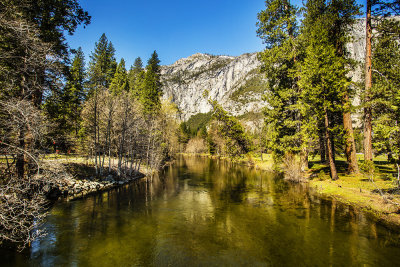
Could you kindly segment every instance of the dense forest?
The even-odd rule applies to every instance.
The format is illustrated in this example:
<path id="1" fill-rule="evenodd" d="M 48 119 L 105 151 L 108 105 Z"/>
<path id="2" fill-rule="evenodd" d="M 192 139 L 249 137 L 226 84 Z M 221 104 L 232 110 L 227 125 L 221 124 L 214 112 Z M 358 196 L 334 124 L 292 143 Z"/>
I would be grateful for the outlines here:
<path id="1" fill-rule="evenodd" d="M 262 65 L 260 72 L 267 78 L 263 121 L 252 131 L 241 124 L 240 120 L 226 111 L 204 91 L 204 95 L 213 110 L 196 121 L 180 122 L 178 109 L 171 101 L 163 98 L 160 60 L 156 51 L 149 57 L 145 67 L 139 56 L 128 70 L 123 58 L 117 62 L 113 43 L 103 34 L 95 44 L 92 52 L 87 59 L 81 48 L 69 48 L 65 35 L 74 33 L 78 26 L 90 25 L 91 17 L 75 0 L 60 1 L 52 0 L 2 0 L 0 4 L 0 170 L 0 241 L 18 242 L 27 245 L 40 234 L 34 231 L 35 223 L 43 219 L 48 203 L 42 190 L 52 184 L 67 170 L 55 160 L 50 160 L 51 156 L 62 154 L 84 158 L 86 166 L 91 168 L 97 180 L 103 180 L 111 174 L 123 179 L 137 175 L 144 168 L 154 171 L 159 169 L 179 152 L 225 156 L 234 159 L 260 157 L 263 161 L 263 154 L 271 154 L 276 165 L 298 165 L 301 174 L 309 168 L 309 160 L 317 155 L 323 165 L 328 166 L 331 179 L 338 180 L 337 157 L 345 156 L 346 174 L 358 174 L 361 170 L 369 172 L 374 168 L 373 157 L 383 153 L 391 164 L 400 164 L 400 36 L 400 1 L 366 1 L 366 53 L 364 62 L 355 62 L 350 56 L 347 48 L 353 23 L 362 15 L 361 8 L 354 0 L 307 0 L 302 7 L 293 6 L 289 0 L 267 0 L 265 9 L 258 14 L 257 33 L 267 48 L 258 55 Z M 350 73 L 364 68 L 363 84 L 353 81 Z M 354 123 L 354 114 L 362 114 L 358 123 Z M 361 162 L 357 152 L 364 152 Z M 354 105 L 354 99 L 359 99 L 360 105 Z"/>

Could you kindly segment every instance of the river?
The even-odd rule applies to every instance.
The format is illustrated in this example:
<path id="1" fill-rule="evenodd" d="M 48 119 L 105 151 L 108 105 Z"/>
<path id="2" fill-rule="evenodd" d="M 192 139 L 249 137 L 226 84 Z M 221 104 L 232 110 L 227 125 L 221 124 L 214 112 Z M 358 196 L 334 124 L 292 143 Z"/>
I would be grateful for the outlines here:
<path id="1" fill-rule="evenodd" d="M 182 157 L 151 182 L 141 181 L 80 200 L 59 203 L 53 207 L 43 227 L 48 235 L 35 241 L 30 248 L 20 253 L 0 249 L 0 266 L 231 266 L 398 266 L 400 262 L 400 247 L 399 234 L 389 231 L 361 213 L 333 201 L 324 200 L 314 195 L 304 186 L 290 184 L 274 173 L 260 171 L 222 161 L 198 157 Z"/>

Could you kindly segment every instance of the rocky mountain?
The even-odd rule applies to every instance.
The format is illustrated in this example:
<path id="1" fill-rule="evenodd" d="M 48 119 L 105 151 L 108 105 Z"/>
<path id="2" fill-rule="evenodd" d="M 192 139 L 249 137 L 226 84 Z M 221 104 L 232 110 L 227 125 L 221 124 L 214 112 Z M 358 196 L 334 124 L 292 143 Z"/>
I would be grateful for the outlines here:
<path id="1" fill-rule="evenodd" d="M 211 107 L 203 95 L 205 90 L 209 90 L 209 97 L 219 102 L 225 109 L 238 116 L 250 112 L 259 112 L 265 104 L 261 99 L 265 89 L 263 75 L 259 74 L 258 70 L 260 63 L 257 59 L 257 53 L 245 54 L 237 57 L 225 56 L 216 56 L 205 54 L 197 54 L 179 60 L 173 64 L 168 66 L 163 66 L 161 70 L 163 86 L 164 97 L 170 99 L 177 104 L 182 113 L 182 119 L 186 120 L 193 115 L 200 113 L 206 113 L 210 111 Z"/>
<path id="2" fill-rule="evenodd" d="M 211 98 L 218 101 L 225 109 L 235 115 L 243 118 L 250 117 L 255 114 L 259 114 L 266 103 L 262 100 L 262 96 L 265 92 L 265 80 L 263 74 L 259 74 L 259 68 L 261 64 L 257 58 L 257 53 L 245 54 L 237 57 L 227 56 L 217 56 L 199 53 L 186 58 L 181 59 L 171 65 L 162 66 L 161 72 L 163 85 L 164 97 L 172 100 L 177 105 L 181 112 L 181 119 L 186 121 L 192 116 L 199 113 L 206 113 L 210 111 L 211 107 L 203 95 L 204 90 L 208 90 Z M 353 36 L 352 41 L 348 45 L 348 50 L 352 58 L 358 61 L 363 61 L 365 50 L 365 42 L 364 38 L 365 28 L 365 20 L 361 19 L 352 28 Z M 359 81 L 362 76 L 362 68 L 359 66 L 350 74 L 355 81 Z"/>

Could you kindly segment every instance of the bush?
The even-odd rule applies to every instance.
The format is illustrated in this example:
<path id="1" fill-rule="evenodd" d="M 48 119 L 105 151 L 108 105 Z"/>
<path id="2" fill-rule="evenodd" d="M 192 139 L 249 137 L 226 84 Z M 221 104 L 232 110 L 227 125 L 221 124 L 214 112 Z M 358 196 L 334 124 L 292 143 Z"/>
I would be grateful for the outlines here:
<path id="1" fill-rule="evenodd" d="M 291 181 L 296 182 L 300 182 L 305 179 L 304 178 L 302 174 L 300 165 L 293 154 L 286 154 L 283 160 L 284 175 L 285 179 Z"/>
<path id="2" fill-rule="evenodd" d="M 190 139 L 186 147 L 186 148 L 185 152 L 188 153 L 198 154 L 207 152 L 207 146 L 205 142 L 202 138 L 198 137 L 197 137 Z"/>

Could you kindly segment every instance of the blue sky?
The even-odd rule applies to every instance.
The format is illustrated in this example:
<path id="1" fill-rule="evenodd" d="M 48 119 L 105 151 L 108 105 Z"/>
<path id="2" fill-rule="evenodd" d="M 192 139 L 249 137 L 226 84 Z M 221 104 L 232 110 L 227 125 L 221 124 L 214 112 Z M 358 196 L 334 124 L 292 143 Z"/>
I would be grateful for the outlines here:
<path id="1" fill-rule="evenodd" d="M 68 36 L 67 40 L 71 48 L 77 48 L 81 45 L 88 63 L 90 54 L 94 49 L 94 44 L 100 38 L 101 34 L 105 33 L 116 49 L 116 55 L 118 62 L 122 56 L 126 60 L 128 69 L 138 55 L 146 63 L 152 52 L 156 49 L 162 65 L 172 64 L 177 60 L 199 52 L 220 55 L 231 55 L 236 56 L 244 53 L 261 51 L 264 47 L 261 40 L 256 36 L 257 13 L 265 7 L 264 0 L 204 0 L 200 1 L 184 0 L 171 0 L 167 1 L 157 0 L 148 1 L 142 0 L 79 0 L 80 5 L 91 14 L 93 20 L 86 28 L 80 27 L 73 36 Z M 295 0 L 295 5 L 302 2 Z"/>
<path id="2" fill-rule="evenodd" d="M 145 63 L 153 51 L 157 50 L 162 65 L 171 64 L 177 60 L 199 52 L 203 53 L 232 55 L 236 56 L 248 52 L 262 51 L 263 47 L 261 40 L 256 36 L 256 29 L 257 13 L 264 8 L 264 0 L 204 0 L 200 1 L 182 0 L 176 0 L 162 1 L 158 0 L 146 1 L 133 0 L 129 1 L 115 0 L 79 0 L 80 5 L 91 14 L 93 22 L 85 28 L 79 27 L 74 36 L 68 36 L 67 40 L 71 48 L 77 48 L 81 45 L 86 57 L 86 61 L 89 61 L 89 55 L 94 49 L 94 45 L 104 31 L 115 47 L 117 60 L 123 57 L 127 62 L 127 69 L 131 65 L 136 57 L 140 56 Z"/>

